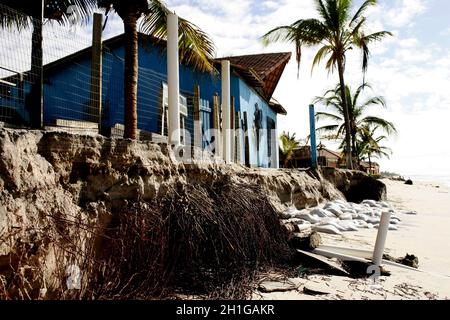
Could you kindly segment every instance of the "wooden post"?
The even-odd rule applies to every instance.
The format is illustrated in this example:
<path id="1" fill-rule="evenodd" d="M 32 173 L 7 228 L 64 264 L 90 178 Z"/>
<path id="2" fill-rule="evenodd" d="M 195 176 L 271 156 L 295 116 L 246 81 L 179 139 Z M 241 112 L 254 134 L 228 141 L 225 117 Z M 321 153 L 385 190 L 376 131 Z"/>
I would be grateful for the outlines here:
<path id="1" fill-rule="evenodd" d="M 230 158 L 231 162 L 235 162 L 235 136 L 236 136 L 234 128 L 235 126 L 234 120 L 235 106 L 235 100 L 233 96 L 231 97 L 230 110 L 230 132 L 231 130 L 230 137 Z"/>
<path id="2" fill-rule="evenodd" d="M 314 105 L 310 105 L 309 107 L 310 123 L 310 130 L 311 150 L 311 164 L 312 168 L 316 168 L 318 167 L 317 158 L 317 150 L 316 139 L 315 118 L 315 110 Z"/>
<path id="3" fill-rule="evenodd" d="M 222 136 L 220 131 L 220 123 L 219 96 L 214 94 L 213 99 L 213 125 L 214 133 L 215 155 L 220 157 L 222 154 L 221 145 L 221 140 Z"/>
<path id="4" fill-rule="evenodd" d="M 249 138 L 248 136 L 249 132 L 248 119 L 247 112 L 244 111 L 243 113 L 244 123 L 244 147 L 245 161 L 245 165 L 248 167 L 250 167 L 250 152 L 249 147 L 250 149 Z"/>
<path id="5" fill-rule="evenodd" d="M 101 132 L 102 98 L 102 14 L 98 13 L 94 13 L 92 41 L 91 73 L 91 88 L 90 92 L 91 110 L 88 114 L 93 117 L 87 120 L 98 123 L 99 132 Z"/>
<path id="6" fill-rule="evenodd" d="M 242 131 L 240 117 L 240 112 L 235 112 L 235 133 L 236 131 L 235 138 L 235 161 L 237 164 L 241 164 L 242 163 L 241 156 L 241 133 Z"/>
<path id="7" fill-rule="evenodd" d="M 194 89 L 193 107 L 194 107 L 193 117 L 194 123 L 194 146 L 200 148 L 202 148 L 202 132 L 201 123 L 200 102 L 201 104 L 200 97 L 200 86 L 195 86 Z"/>

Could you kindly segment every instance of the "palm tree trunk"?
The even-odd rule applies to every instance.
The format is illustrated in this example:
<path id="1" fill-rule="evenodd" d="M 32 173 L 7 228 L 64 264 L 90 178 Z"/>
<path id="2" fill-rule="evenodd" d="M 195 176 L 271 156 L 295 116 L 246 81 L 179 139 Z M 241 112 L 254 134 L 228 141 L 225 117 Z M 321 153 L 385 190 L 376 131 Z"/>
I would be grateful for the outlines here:
<path id="1" fill-rule="evenodd" d="M 338 69 L 340 84 L 341 97 L 343 106 L 344 119 L 345 123 L 345 140 L 347 153 L 346 156 L 347 169 L 353 169 L 352 160 L 351 134 L 351 129 L 349 116 L 348 105 L 346 97 L 345 87 L 344 74 L 344 68 L 342 59 L 338 59 Z"/>
<path id="2" fill-rule="evenodd" d="M 31 67 L 30 71 L 32 79 L 31 80 L 32 82 L 30 92 L 29 110 L 30 118 L 30 126 L 35 129 L 41 129 L 43 124 L 43 1 L 34 1 L 32 9 L 32 25 L 33 29 L 32 34 L 31 57 Z"/>
<path id="3" fill-rule="evenodd" d="M 371 158 L 371 154 L 369 153 L 368 152 L 369 167 L 369 174 L 371 174 L 372 170 L 371 171 L 372 167 Z"/>
<path id="4" fill-rule="evenodd" d="M 138 45 L 137 22 L 137 17 L 131 13 L 123 17 L 125 34 L 125 60 L 124 83 L 124 121 L 125 127 L 124 138 L 135 139 L 137 138 L 137 93 L 138 71 Z"/>

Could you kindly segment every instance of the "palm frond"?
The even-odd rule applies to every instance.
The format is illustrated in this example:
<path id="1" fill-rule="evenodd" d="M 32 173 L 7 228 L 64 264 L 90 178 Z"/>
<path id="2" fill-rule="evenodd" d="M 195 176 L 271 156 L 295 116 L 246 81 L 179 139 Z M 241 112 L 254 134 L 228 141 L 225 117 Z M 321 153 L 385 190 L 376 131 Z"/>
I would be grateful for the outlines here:
<path id="1" fill-rule="evenodd" d="M 180 61 L 185 64 L 191 66 L 195 69 L 201 71 L 213 71 L 213 59 L 215 55 L 215 47 L 208 35 L 195 25 L 188 21 L 180 17 L 179 20 L 179 43 Z M 148 11 L 141 21 L 139 26 L 139 30 L 144 33 L 151 35 L 161 40 L 167 37 L 167 16 L 171 11 L 160 1 L 152 0 Z"/>
<path id="2" fill-rule="evenodd" d="M 393 123 L 381 118 L 373 116 L 367 116 L 361 120 L 362 125 L 373 126 L 377 126 L 382 129 L 388 134 L 393 134 L 397 132 L 397 131 L 394 124 Z"/>
<path id="3" fill-rule="evenodd" d="M 350 26 L 357 22 L 362 18 L 363 18 L 363 14 L 367 11 L 368 8 L 377 4 L 377 0 L 366 0 L 360 7 L 356 12 L 350 22 Z"/>
<path id="4" fill-rule="evenodd" d="M 317 112 L 315 116 L 317 122 L 318 121 L 325 120 L 329 120 L 337 122 L 339 122 L 343 121 L 343 118 L 337 115 L 331 113 L 323 112 Z"/>

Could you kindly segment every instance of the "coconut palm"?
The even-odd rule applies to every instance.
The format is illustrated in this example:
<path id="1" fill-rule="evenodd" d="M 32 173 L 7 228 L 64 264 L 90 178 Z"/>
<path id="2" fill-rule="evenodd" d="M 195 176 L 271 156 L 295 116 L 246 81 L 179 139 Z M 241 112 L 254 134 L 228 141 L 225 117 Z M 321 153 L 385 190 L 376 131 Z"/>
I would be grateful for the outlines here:
<path id="1" fill-rule="evenodd" d="M 266 44 L 277 41 L 294 42 L 296 50 L 296 59 L 299 67 L 302 54 L 302 46 L 320 46 L 313 61 L 312 67 L 318 65 L 322 60 L 327 59 L 326 68 L 329 72 L 338 71 L 342 99 L 345 124 L 345 140 L 349 151 L 351 143 L 349 115 L 347 103 L 345 99 L 345 82 L 344 77 L 346 62 L 346 53 L 353 48 L 359 48 L 362 52 L 362 69 L 364 74 L 367 70 L 370 53 L 369 48 L 370 43 L 382 39 L 386 36 L 392 33 L 383 31 L 367 34 L 365 30 L 366 24 L 366 18 L 364 15 L 368 8 L 377 4 L 377 0 L 367 0 L 351 15 L 353 0 L 314 0 L 319 19 L 301 19 L 290 25 L 282 26 L 275 28 L 263 36 L 263 42 Z M 352 169 L 352 159 L 350 153 L 347 157 L 347 167 Z"/>
<path id="2" fill-rule="evenodd" d="M 71 4 L 77 6 L 83 17 L 89 16 L 90 12 L 97 6 L 107 13 L 114 11 L 123 19 L 125 34 L 125 64 L 124 87 L 124 111 L 125 117 L 124 121 L 125 127 L 124 137 L 133 139 L 137 138 L 137 92 L 138 70 L 138 20 L 139 22 L 139 31 L 154 36 L 159 39 L 163 39 L 167 34 L 167 15 L 171 12 L 161 0 L 56 0 L 56 2 L 61 1 L 61 8 Z M 209 71 L 213 69 L 212 60 L 214 53 L 214 46 L 212 40 L 202 31 L 198 27 L 184 19 L 179 18 L 179 37 L 180 61 L 189 65 L 200 71 Z M 12 7 L 33 17 L 38 15 L 40 6 L 34 6 L 32 10 L 27 7 L 31 1 L 17 0 L 6 0 L 12 4 L 18 3 Z M 42 30 L 40 30 L 39 42 L 42 50 Z M 16 24 L 22 25 L 23 21 L 18 20 Z"/>
<path id="3" fill-rule="evenodd" d="M 293 158 L 295 149 L 299 147 L 300 143 L 296 138 L 295 133 L 291 135 L 289 132 L 283 132 L 280 137 L 280 143 L 281 161 L 283 161 L 283 167 L 286 168 L 288 167 Z"/>
<path id="4" fill-rule="evenodd" d="M 363 131 L 365 127 L 370 127 L 377 126 L 379 130 L 383 130 L 387 135 L 396 134 L 396 129 L 394 124 L 382 118 L 365 114 L 368 108 L 377 106 L 385 108 L 386 102 L 382 96 L 371 96 L 362 100 L 362 96 L 365 89 L 372 89 L 371 85 L 366 83 L 359 86 L 354 93 L 348 85 L 344 90 L 347 103 L 349 110 L 349 119 L 351 139 L 351 147 L 349 148 L 344 138 L 346 129 L 345 125 L 344 108 L 344 104 L 341 95 L 340 83 L 333 89 L 327 90 L 322 97 L 316 97 L 313 103 L 319 103 L 331 110 L 330 111 L 316 112 L 316 121 L 327 120 L 333 123 L 326 125 L 317 128 L 317 132 L 325 138 L 336 140 L 342 139 L 344 153 L 358 159 L 357 135 Z M 351 153 L 346 151 L 351 149 Z"/>
<path id="5" fill-rule="evenodd" d="M 361 160 L 368 159 L 370 172 L 372 168 L 372 157 L 381 158 L 385 157 L 389 159 L 390 155 L 392 154 L 392 150 L 387 147 L 382 145 L 382 142 L 388 138 L 386 135 L 376 136 L 377 132 L 380 131 L 380 127 L 377 125 L 371 126 L 365 126 L 359 131 L 358 136 L 357 143 L 358 157 L 359 161 Z"/>

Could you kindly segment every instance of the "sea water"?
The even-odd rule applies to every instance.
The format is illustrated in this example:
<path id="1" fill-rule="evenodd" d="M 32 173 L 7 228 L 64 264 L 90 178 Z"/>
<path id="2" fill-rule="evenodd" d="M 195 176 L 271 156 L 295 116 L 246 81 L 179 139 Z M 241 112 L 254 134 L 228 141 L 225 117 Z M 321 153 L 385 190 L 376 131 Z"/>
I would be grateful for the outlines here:
<path id="1" fill-rule="evenodd" d="M 408 179 L 409 178 L 414 181 L 427 182 L 431 182 L 435 183 L 440 184 L 446 187 L 450 187 L 450 174 L 439 174 L 441 175 L 436 174 L 430 175 L 421 174 L 419 175 L 404 175 L 404 178 Z"/>

